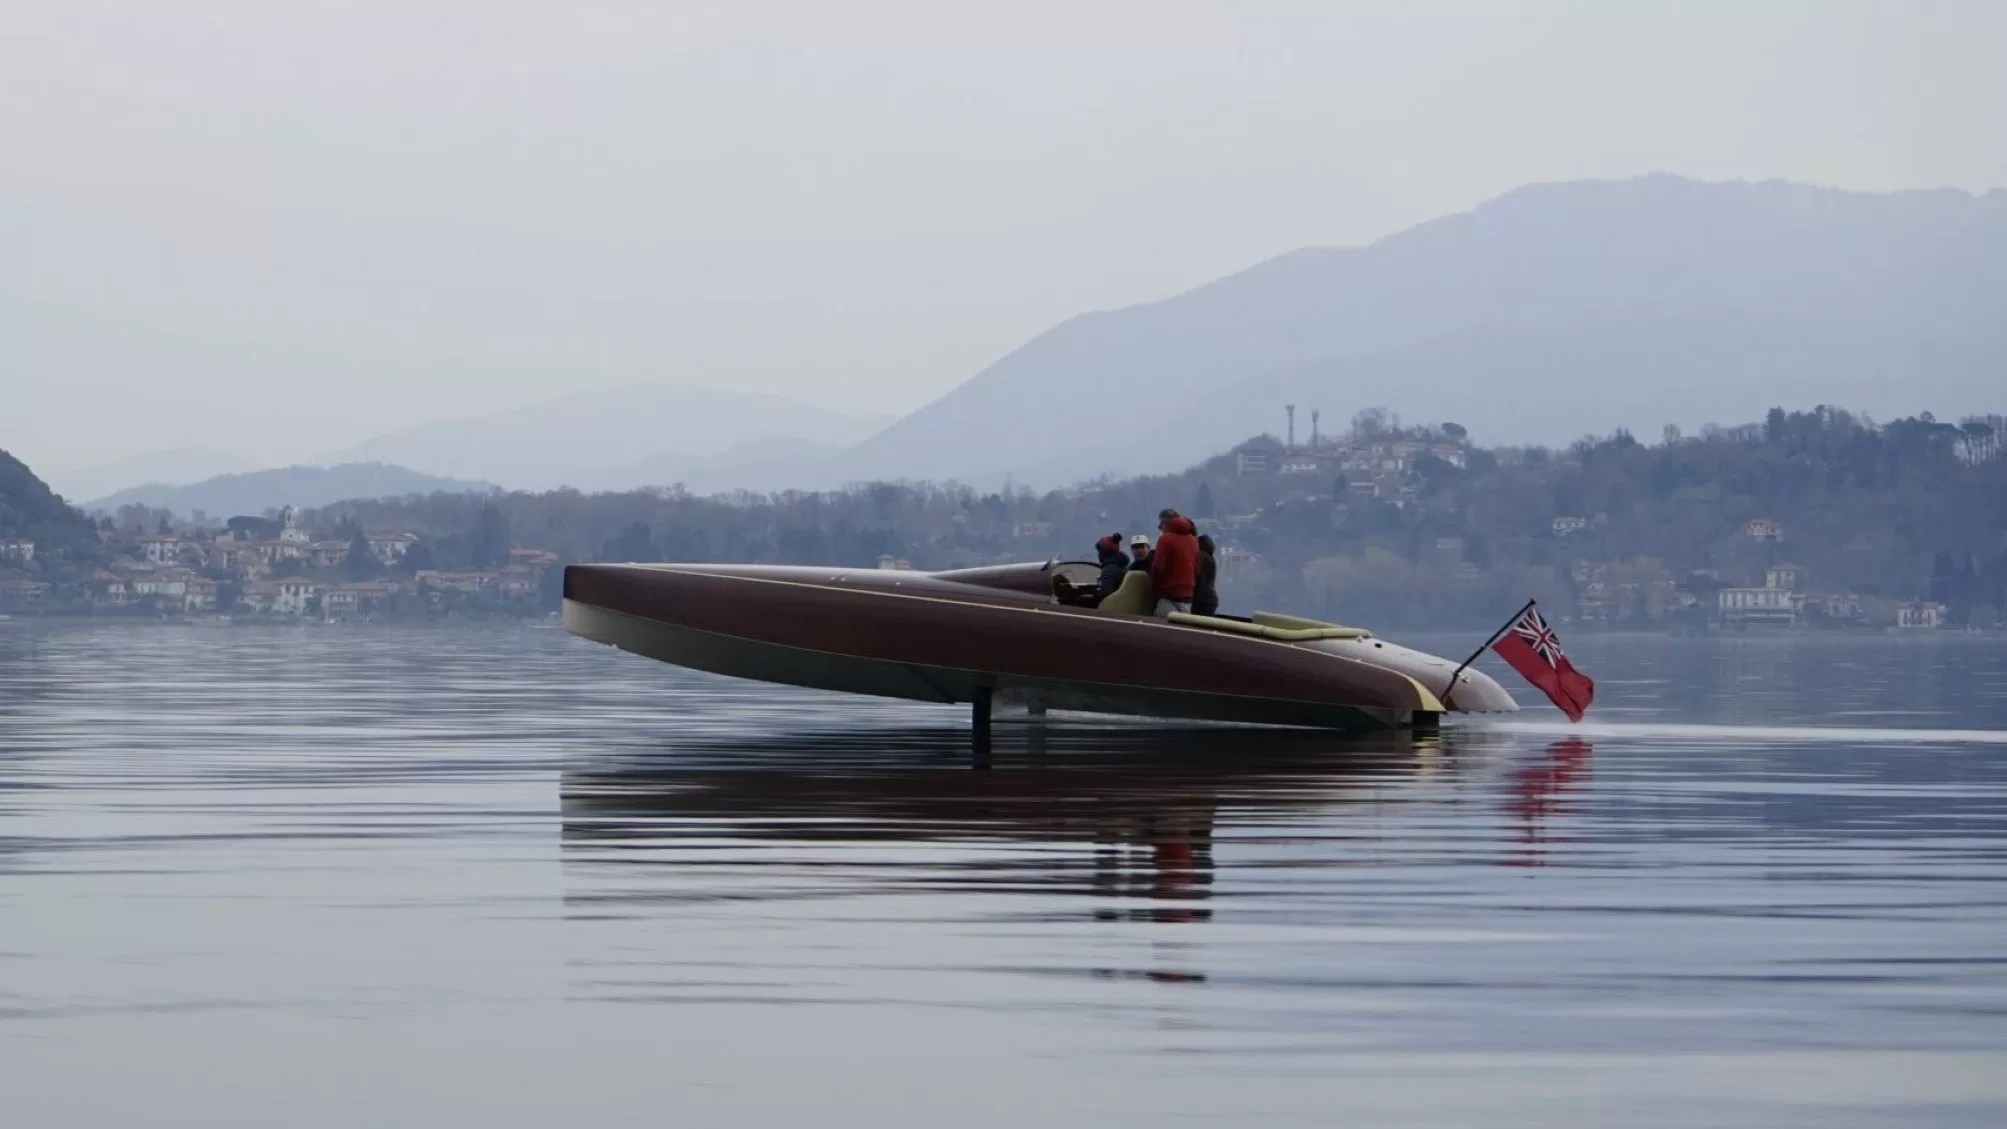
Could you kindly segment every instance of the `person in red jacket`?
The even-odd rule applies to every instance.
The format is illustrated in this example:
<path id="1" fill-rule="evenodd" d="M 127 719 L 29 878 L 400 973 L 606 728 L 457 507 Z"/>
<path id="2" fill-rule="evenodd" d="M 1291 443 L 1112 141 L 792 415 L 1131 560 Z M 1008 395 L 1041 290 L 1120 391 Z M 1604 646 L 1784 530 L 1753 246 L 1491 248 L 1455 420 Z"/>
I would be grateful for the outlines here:
<path id="1" fill-rule="evenodd" d="M 1174 612 L 1190 612 L 1198 577 L 1200 552 L 1193 522 L 1171 508 L 1160 512 L 1160 535 L 1150 561 L 1149 572 L 1156 599 L 1155 615 L 1163 619 Z"/>

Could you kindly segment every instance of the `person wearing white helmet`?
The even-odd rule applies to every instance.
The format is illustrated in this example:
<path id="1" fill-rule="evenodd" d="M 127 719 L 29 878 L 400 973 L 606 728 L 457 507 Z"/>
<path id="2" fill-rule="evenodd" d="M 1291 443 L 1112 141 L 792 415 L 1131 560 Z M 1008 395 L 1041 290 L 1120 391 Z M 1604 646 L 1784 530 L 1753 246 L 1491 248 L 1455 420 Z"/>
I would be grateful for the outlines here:
<path id="1" fill-rule="evenodd" d="M 1150 539 L 1145 534 L 1137 534 L 1130 541 L 1130 551 L 1131 559 L 1128 567 L 1128 571 L 1148 571 L 1153 553 Z"/>

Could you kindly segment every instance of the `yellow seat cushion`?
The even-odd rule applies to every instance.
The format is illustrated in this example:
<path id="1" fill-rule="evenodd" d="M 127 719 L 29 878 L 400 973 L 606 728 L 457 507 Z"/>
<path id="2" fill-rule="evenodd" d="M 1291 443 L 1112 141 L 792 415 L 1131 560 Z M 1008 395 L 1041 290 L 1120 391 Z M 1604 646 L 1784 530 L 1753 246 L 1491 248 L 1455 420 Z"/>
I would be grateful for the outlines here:
<path id="1" fill-rule="evenodd" d="M 1154 613 L 1156 601 L 1148 573 L 1141 571 L 1131 571 L 1125 575 L 1123 582 L 1116 592 L 1104 598 L 1098 606 L 1098 610 L 1118 614 L 1148 616 Z"/>
<path id="2" fill-rule="evenodd" d="M 1281 642 L 1293 642 L 1332 639 L 1369 639 L 1371 634 L 1363 629 L 1326 624 L 1307 628 L 1294 628 L 1272 625 L 1268 622 L 1242 622 L 1236 620 L 1179 613 L 1173 613 L 1168 619 L 1172 623 L 1218 631 L 1241 634 Z M 1303 623 L 1315 623 L 1318 621 L 1279 616 L 1268 617 L 1258 614 L 1256 619 L 1280 619 Z"/>

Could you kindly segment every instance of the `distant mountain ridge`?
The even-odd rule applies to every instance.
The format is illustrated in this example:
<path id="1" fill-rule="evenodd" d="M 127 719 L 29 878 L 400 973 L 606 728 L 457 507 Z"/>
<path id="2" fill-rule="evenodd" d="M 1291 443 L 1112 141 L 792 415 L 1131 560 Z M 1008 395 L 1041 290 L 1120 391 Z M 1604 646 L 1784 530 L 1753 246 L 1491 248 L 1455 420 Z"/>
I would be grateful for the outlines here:
<path id="1" fill-rule="evenodd" d="M 1657 173 L 1630 180 L 1534 185 L 1360 248 L 1297 250 L 1170 299 L 1064 321 L 857 447 L 830 469 L 835 478 L 1015 478 L 1051 487 L 1097 474 L 1171 470 L 1255 430 L 1281 430 L 1283 403 L 1298 403 L 1300 436 L 1314 407 L 1334 429 L 1363 407 L 1384 406 L 1414 418 L 1463 420 L 1490 442 L 1563 442 L 1591 429 L 1753 417 L 1774 401 L 1826 401 L 1894 415 L 1921 398 L 1966 412 L 1997 409 L 2007 358 L 2007 191 L 1863 194 L 1778 182 L 1706 183 Z"/>
<path id="2" fill-rule="evenodd" d="M 136 484 L 184 484 L 222 475 L 259 469 L 254 461 L 234 452 L 204 447 L 180 447 L 146 452 L 104 463 L 48 474 L 50 484 L 70 500 L 102 497 Z"/>
<path id="3" fill-rule="evenodd" d="M 398 497 L 436 493 L 488 492 L 497 489 L 493 484 L 431 475 L 384 463 L 350 463 L 327 467 L 297 466 L 217 476 L 200 482 L 183 485 L 152 484 L 128 488 L 87 504 L 85 510 L 112 512 L 122 506 L 138 504 L 186 515 L 198 510 L 215 519 L 241 514 L 256 515 L 285 506 L 316 507 L 351 499 Z"/>
<path id="4" fill-rule="evenodd" d="M 1383 406 L 1411 421 L 1461 421 L 1485 444 L 1566 443 L 1584 434 L 1755 418 L 1774 403 L 1837 404 L 1886 419 L 1927 401 L 1950 416 L 2001 411 L 2007 363 L 2007 191 L 1868 194 L 1782 182 L 1705 182 L 1659 173 L 1632 179 L 1532 185 L 1360 247 L 1298 249 L 1164 300 L 1075 316 L 1034 337 L 936 400 L 893 422 L 850 416 L 759 393 L 652 384 L 577 392 L 540 404 L 403 428 L 326 457 L 328 462 L 382 461 L 444 478 L 491 481 L 509 488 L 611 490 L 681 482 L 696 491 L 819 489 L 872 480 L 924 480 L 1059 487 L 1091 478 L 1176 471 L 1255 432 L 1283 432 L 1283 405 L 1296 404 L 1298 438 L 1307 438 L 1317 411 L 1327 432 L 1341 431 L 1357 410 Z"/>
<path id="5" fill-rule="evenodd" d="M 425 423 L 380 436 L 328 456 L 331 461 L 378 460 L 440 474 L 477 477 L 515 488 L 616 489 L 671 482 L 698 474 L 713 457 L 738 467 L 763 463 L 785 467 L 795 459 L 854 444 L 885 426 L 885 419 L 844 415 L 769 394 L 676 385 L 637 384 L 570 394 L 551 401 L 460 419 Z"/>

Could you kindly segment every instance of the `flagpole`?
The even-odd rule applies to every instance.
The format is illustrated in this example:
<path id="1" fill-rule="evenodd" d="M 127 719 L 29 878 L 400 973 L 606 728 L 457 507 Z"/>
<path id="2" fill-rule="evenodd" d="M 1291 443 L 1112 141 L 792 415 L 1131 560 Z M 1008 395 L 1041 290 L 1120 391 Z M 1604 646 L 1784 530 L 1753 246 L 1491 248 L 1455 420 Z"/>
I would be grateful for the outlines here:
<path id="1" fill-rule="evenodd" d="M 1452 706 L 1452 699 L 1457 686 L 1457 678 L 1529 610 L 1535 607 L 1537 602 L 1534 598 L 1529 600 L 1507 620 L 1506 624 L 1496 630 L 1455 669 L 1449 679 L 1446 691 L 1441 699 L 1446 707 Z"/>

